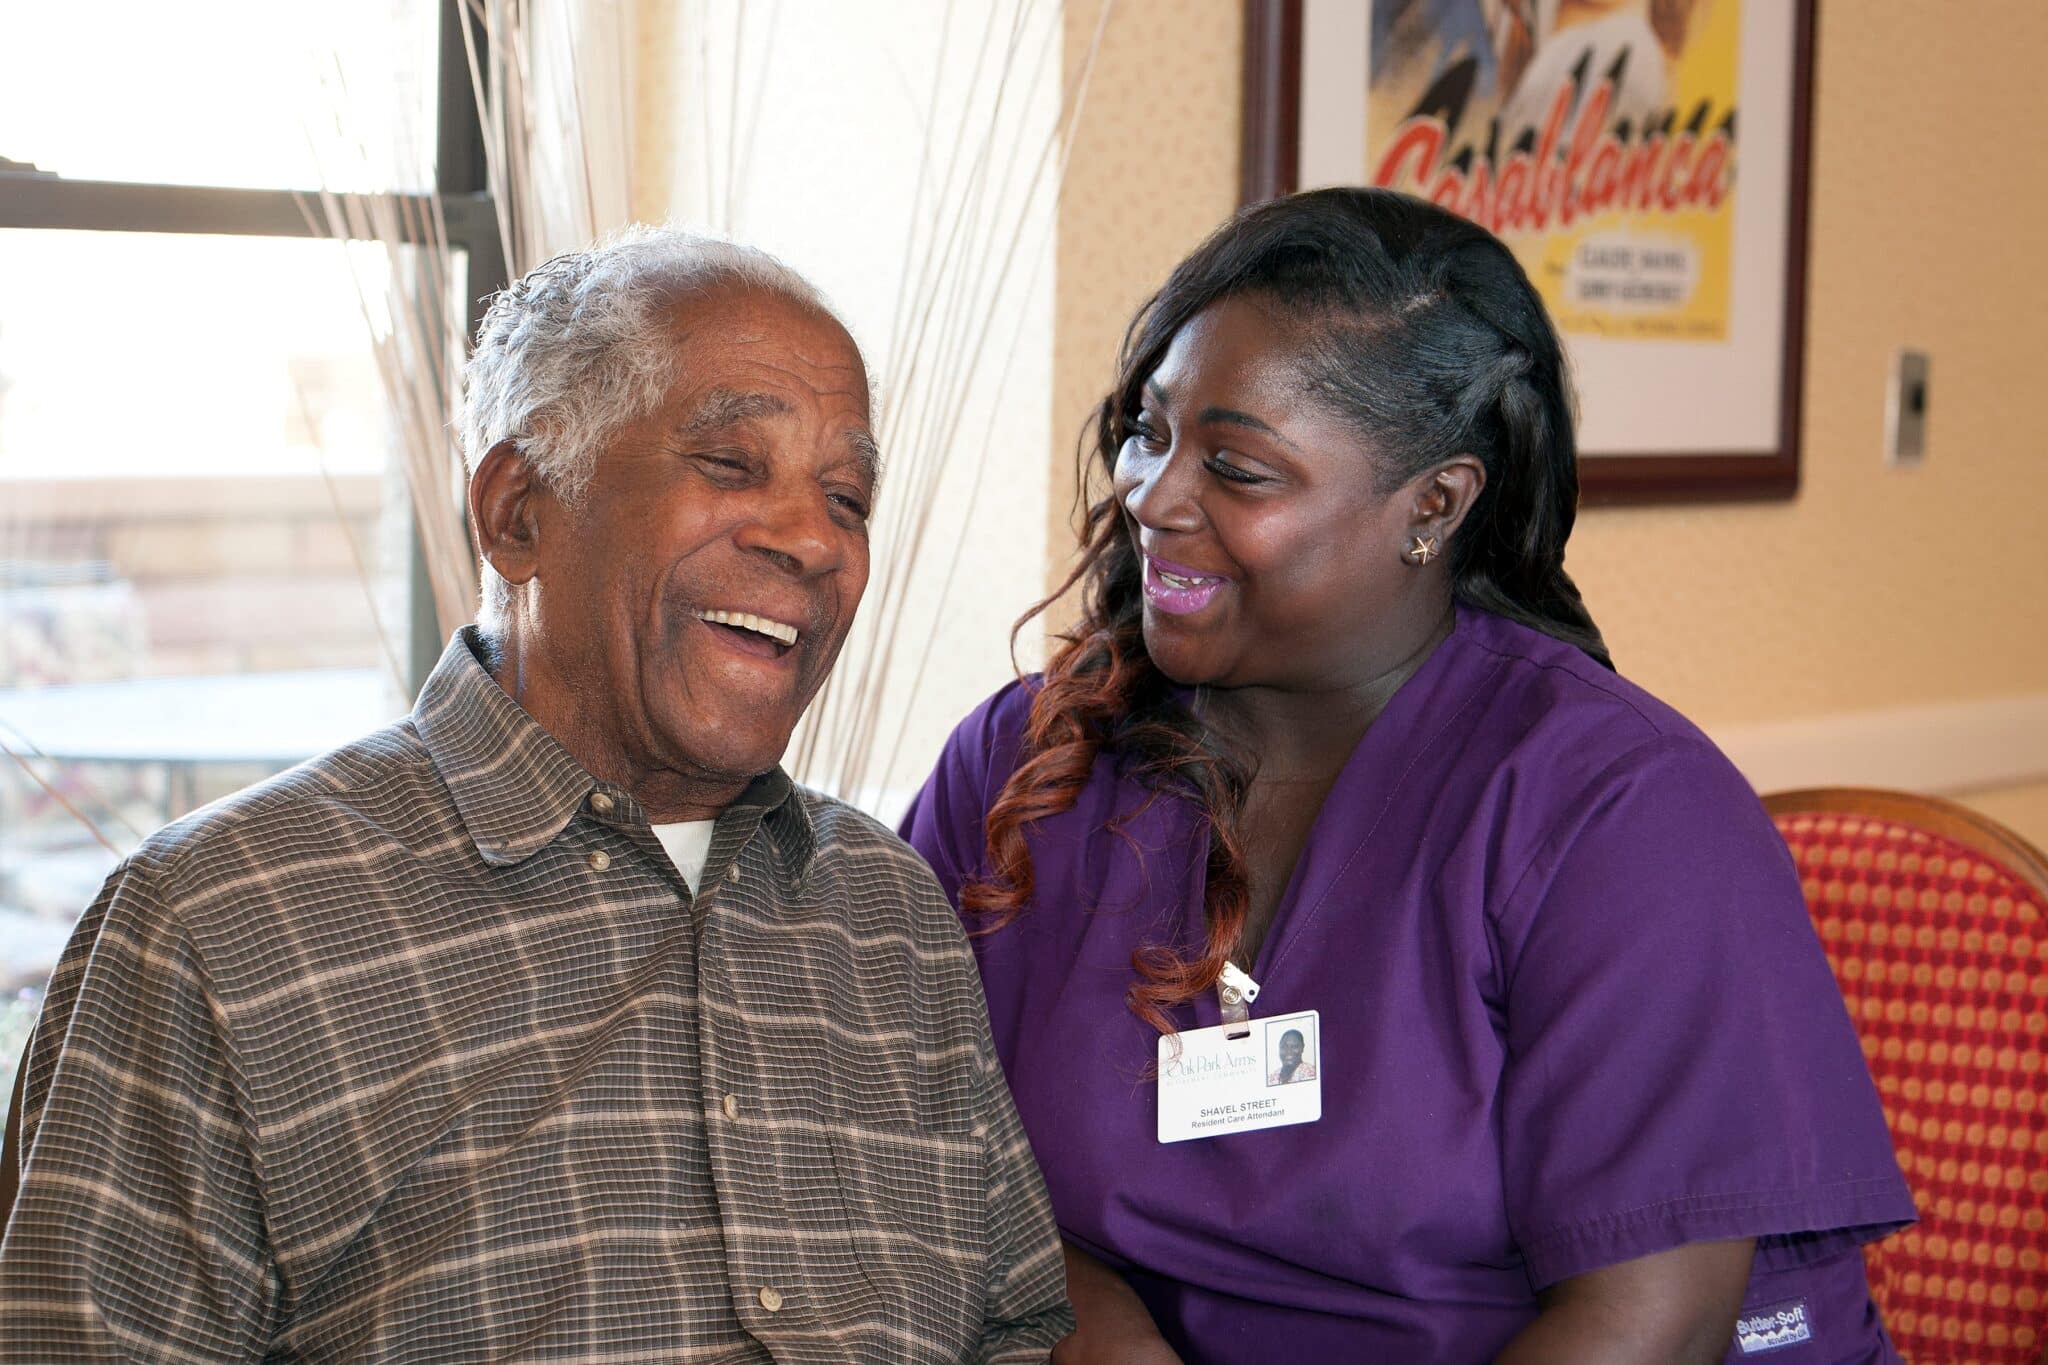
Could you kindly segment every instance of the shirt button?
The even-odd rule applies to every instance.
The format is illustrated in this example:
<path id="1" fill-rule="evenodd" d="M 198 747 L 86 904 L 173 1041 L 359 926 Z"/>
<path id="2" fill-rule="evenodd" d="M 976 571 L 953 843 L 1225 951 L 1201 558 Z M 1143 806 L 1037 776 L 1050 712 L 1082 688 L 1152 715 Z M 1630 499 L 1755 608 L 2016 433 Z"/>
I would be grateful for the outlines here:
<path id="1" fill-rule="evenodd" d="M 763 1286 L 758 1292 L 758 1299 L 762 1307 L 769 1312 L 777 1312 L 782 1307 L 784 1300 L 782 1295 L 774 1286 Z"/>
<path id="2" fill-rule="evenodd" d="M 736 1094 L 727 1094 L 723 1099 L 722 1106 L 725 1116 L 729 1119 L 737 1119 L 739 1111 L 739 1104 Z"/>
<path id="3" fill-rule="evenodd" d="M 592 811 L 599 816 L 610 816 L 614 811 L 616 803 L 610 795 L 601 791 L 592 793 L 589 802 Z"/>
<path id="4" fill-rule="evenodd" d="M 727 881 L 736 884 L 740 882 L 741 878 L 740 870 L 736 861 L 728 867 Z"/>
<path id="5" fill-rule="evenodd" d="M 602 872 L 608 869 L 611 863 L 611 856 L 601 848 L 590 853 L 586 861 L 589 868 L 594 871 Z"/>

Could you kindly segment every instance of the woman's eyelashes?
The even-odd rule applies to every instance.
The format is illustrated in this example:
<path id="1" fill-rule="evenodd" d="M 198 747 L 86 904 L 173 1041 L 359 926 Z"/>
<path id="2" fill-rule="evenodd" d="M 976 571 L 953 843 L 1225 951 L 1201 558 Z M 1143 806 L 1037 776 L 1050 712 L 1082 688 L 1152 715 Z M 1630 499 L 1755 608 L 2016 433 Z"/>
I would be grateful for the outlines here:
<path id="1" fill-rule="evenodd" d="M 1233 452 L 1226 449 L 1219 449 L 1207 455 L 1203 462 L 1205 468 L 1216 477 L 1227 483 L 1245 486 L 1269 482 L 1267 476 L 1250 467 Z M 1170 442 L 1151 418 L 1141 414 L 1128 423 L 1128 439 L 1149 455 L 1162 455 L 1170 449 Z"/>
<path id="2" fill-rule="evenodd" d="M 1205 463 L 1210 472 L 1225 482 L 1245 486 L 1268 482 L 1265 476 L 1232 462 L 1228 452 L 1219 451 L 1210 456 Z"/>

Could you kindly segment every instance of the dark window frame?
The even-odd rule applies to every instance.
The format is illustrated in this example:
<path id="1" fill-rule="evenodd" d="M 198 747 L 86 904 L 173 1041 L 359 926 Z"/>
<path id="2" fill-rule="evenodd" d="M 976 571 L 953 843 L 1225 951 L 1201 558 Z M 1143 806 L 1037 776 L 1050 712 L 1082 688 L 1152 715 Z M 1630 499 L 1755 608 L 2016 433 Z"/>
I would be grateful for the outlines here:
<path id="1" fill-rule="evenodd" d="M 252 189 L 73 179 L 0 160 L 0 228 L 333 239 L 319 208 L 322 192 L 285 189 Z M 405 243 L 430 245 L 422 228 L 439 220 L 444 245 L 466 253 L 467 334 L 473 338 L 489 299 L 508 282 L 495 202 L 489 192 L 483 126 L 471 79 L 470 46 L 474 46 L 478 70 L 489 71 L 485 33 L 477 26 L 464 33 L 466 0 L 440 0 L 437 54 L 434 191 L 332 195 L 341 206 L 399 203 Z M 440 654 L 442 642 L 416 534 L 408 570 L 407 660 L 410 686 L 416 692 Z M 368 214 L 343 214 L 343 221 L 370 221 Z"/>

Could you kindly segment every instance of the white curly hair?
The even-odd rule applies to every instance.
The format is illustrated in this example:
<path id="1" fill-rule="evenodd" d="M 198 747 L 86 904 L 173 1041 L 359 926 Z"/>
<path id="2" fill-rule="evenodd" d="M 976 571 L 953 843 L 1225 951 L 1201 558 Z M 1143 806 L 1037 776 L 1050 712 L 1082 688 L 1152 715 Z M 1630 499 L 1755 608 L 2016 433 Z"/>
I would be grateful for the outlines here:
<path id="1" fill-rule="evenodd" d="M 522 457 L 557 495 L 572 501 L 587 487 L 599 452 L 619 430 L 651 412 L 674 382 L 673 310 L 687 296 L 729 284 L 767 291 L 845 325 L 810 283 L 771 254 L 740 243 L 679 228 L 635 225 L 581 251 L 558 256 L 533 269 L 493 298 L 464 371 L 465 400 L 459 427 L 463 455 L 470 472 L 501 441 L 514 440 Z"/>

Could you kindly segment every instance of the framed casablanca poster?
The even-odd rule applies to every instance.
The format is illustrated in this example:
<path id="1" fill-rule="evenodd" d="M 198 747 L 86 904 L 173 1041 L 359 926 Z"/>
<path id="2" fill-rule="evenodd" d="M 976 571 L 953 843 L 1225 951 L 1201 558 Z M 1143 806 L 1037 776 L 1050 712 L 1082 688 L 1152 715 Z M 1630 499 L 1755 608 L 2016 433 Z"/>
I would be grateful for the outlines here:
<path id="1" fill-rule="evenodd" d="M 1541 293 L 1565 340 L 1579 394 L 1582 485 L 1588 502 L 1790 497 L 1797 490 L 1814 0 L 1248 0 L 1242 197 L 1249 202 L 1298 188 L 1364 183 L 1410 191 L 1473 218 L 1507 241 Z"/>

